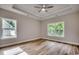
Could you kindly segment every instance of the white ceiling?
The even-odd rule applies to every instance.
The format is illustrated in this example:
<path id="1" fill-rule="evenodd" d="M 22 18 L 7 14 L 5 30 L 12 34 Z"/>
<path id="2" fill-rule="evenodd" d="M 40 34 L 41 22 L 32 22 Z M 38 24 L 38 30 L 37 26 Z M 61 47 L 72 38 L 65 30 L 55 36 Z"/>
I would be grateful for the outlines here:
<path id="1" fill-rule="evenodd" d="M 35 19 L 42 20 L 48 19 L 59 16 L 65 15 L 70 13 L 79 11 L 79 6 L 78 8 L 79 5 L 63 4 L 49 4 L 55 7 L 48 9 L 48 12 L 40 12 L 39 14 L 39 11 L 38 13 L 39 9 L 33 7 L 38 5 L 34 4 L 14 4 L 16 5 L 12 4 L 1 4 L 0 7 L 1 8 L 14 12 L 24 15 L 28 16 L 27 15 L 30 17 L 31 17 Z"/>

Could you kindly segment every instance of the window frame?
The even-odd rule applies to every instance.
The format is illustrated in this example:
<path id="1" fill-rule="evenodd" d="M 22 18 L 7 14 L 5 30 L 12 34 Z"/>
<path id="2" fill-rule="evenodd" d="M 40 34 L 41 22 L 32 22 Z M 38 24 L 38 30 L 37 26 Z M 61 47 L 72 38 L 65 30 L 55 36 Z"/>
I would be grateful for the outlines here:
<path id="1" fill-rule="evenodd" d="M 17 38 L 17 21 L 15 19 L 5 18 L 1 18 L 2 22 L 2 28 L 1 26 L 2 30 L 2 33 L 1 40 L 6 39 L 10 39 Z M 5 20 L 5 19 L 10 21 L 12 21 L 10 20 L 15 21 L 15 28 L 14 32 L 15 30 L 15 35 L 11 36 L 13 35 L 9 36 L 4 36 L 3 33 L 4 35 L 3 31 L 7 29 L 9 29 L 10 32 L 10 28 L 3 28 L 3 20 Z"/>

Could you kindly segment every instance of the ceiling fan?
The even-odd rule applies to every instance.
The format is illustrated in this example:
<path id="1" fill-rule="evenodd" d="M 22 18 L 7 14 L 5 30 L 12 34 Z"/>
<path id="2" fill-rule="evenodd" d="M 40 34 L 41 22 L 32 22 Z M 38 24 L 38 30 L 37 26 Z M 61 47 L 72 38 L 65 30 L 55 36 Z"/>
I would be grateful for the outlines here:
<path id="1" fill-rule="evenodd" d="M 51 6 L 48 4 L 40 4 L 37 6 L 34 7 L 40 9 L 38 12 L 45 11 L 43 12 L 48 12 L 47 8 L 48 9 L 53 8 L 55 6 Z"/>

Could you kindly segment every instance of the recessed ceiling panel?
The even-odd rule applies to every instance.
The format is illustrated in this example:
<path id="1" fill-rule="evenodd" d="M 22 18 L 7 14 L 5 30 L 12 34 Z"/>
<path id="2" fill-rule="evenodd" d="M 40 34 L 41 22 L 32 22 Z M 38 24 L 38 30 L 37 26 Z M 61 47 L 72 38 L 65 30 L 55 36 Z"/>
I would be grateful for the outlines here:
<path id="1" fill-rule="evenodd" d="M 25 13 L 30 16 L 29 16 L 40 20 L 43 20 L 43 19 L 49 19 L 49 18 L 53 18 L 53 17 L 61 16 L 70 13 L 70 12 L 79 11 L 79 7 L 78 7 L 79 5 L 78 4 L 76 5 L 75 4 L 73 5 L 73 4 L 71 5 L 71 4 L 45 4 L 49 6 L 53 6 L 53 8 L 49 8 L 47 9 L 47 12 L 41 11 L 40 13 L 39 10 L 40 10 L 40 8 L 35 8 L 35 6 L 40 6 L 40 4 L 14 4 L 14 5 L 12 5 L 10 8 L 6 7 L 6 5 L 2 5 L 0 6 L 2 8 L 6 9 L 6 8 L 12 10 L 13 9 L 18 11 L 21 11 L 21 12 Z M 8 7 L 9 5 L 7 5 Z M 2 6 L 2 7 L 1 6 Z M 5 8 L 4 8 L 5 7 Z M 12 8 L 12 9 L 11 9 Z"/>

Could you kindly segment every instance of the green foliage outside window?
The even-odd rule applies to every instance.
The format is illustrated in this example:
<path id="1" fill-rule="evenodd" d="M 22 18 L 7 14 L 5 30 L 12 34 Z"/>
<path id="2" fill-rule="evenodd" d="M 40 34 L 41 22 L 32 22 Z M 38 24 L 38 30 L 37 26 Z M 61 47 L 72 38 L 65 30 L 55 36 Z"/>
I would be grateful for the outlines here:
<path id="1" fill-rule="evenodd" d="M 13 27 L 15 27 L 15 23 L 12 21 L 5 20 Z"/>
<path id="2" fill-rule="evenodd" d="M 7 28 L 8 26 L 9 31 L 11 28 L 11 30 L 15 30 L 15 25 L 16 27 L 15 22 L 16 21 L 10 20 L 5 20 L 5 24 Z"/>
<path id="3" fill-rule="evenodd" d="M 56 22 L 58 23 L 54 23 L 48 24 L 48 35 L 51 36 L 55 36 L 64 37 L 64 22 Z"/>

